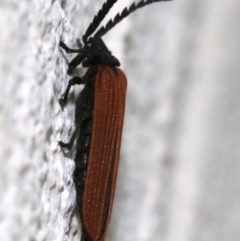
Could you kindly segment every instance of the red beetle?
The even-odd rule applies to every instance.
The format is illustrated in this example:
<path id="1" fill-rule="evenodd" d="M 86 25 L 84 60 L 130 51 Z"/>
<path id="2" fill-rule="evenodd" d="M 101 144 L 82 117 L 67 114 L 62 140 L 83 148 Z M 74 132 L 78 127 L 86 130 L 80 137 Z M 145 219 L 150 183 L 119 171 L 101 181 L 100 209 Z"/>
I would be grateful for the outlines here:
<path id="1" fill-rule="evenodd" d="M 71 149 L 77 136 L 77 148 L 76 152 L 74 178 L 77 196 L 77 203 L 79 207 L 82 224 L 82 236 L 81 241 L 104 241 L 110 220 L 114 196 L 120 152 L 121 140 L 123 124 L 125 104 L 127 81 L 125 75 L 118 67 L 120 63 L 111 53 L 101 38 L 105 34 L 118 23 L 134 11 L 151 3 L 161 1 L 170 1 L 168 0 L 142 0 L 137 4 L 133 3 L 129 8 L 126 8 L 105 26 L 96 31 L 101 22 L 117 0 L 108 0 L 103 5 L 83 36 L 83 48 L 77 49 L 70 49 L 61 41 L 60 46 L 68 53 L 79 53 L 68 65 L 68 74 L 72 74 L 75 68 L 80 64 L 84 67 L 89 67 L 86 73 L 83 77 L 76 76 L 70 79 L 66 90 L 59 102 L 62 107 L 66 105 L 68 94 L 72 85 L 79 84 L 85 85 L 78 98 L 76 103 L 75 114 L 75 123 L 76 127 L 69 143 L 58 142 L 64 148 Z"/>

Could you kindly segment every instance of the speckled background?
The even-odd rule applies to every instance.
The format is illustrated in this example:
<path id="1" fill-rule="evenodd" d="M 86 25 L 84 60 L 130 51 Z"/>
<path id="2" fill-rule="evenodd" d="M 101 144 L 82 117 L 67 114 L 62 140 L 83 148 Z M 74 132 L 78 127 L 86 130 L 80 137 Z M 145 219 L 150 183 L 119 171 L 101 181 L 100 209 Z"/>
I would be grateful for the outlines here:
<path id="1" fill-rule="evenodd" d="M 172 2 L 158 3 L 138 11 L 111 31 L 104 39 L 112 52 L 121 62 L 128 79 L 127 103 L 118 180 L 113 214 L 107 241 L 238 241 L 240 236 L 240 161 L 240 110 L 240 47 L 240 17 L 239 12 L 240 4 L 239 0 L 220 1 L 216 0 L 208 1 L 176 0 Z M 69 140 L 74 127 L 74 101 L 80 89 L 76 87 L 66 108 L 62 111 L 57 101 L 66 87 L 69 77 L 66 73 L 67 62 L 74 55 L 67 55 L 58 48 L 60 38 L 70 46 L 76 46 L 76 38 L 80 38 L 104 0 L 70 0 L 66 1 L 22 0 L 0 0 L 0 180 L 0 239 L 4 241 L 60 241 L 80 240 L 79 227 L 75 211 L 75 193 L 72 179 L 74 151 L 63 154 L 57 144 L 57 140 Z M 121 0 L 111 13 L 118 12 L 133 1 Z"/>

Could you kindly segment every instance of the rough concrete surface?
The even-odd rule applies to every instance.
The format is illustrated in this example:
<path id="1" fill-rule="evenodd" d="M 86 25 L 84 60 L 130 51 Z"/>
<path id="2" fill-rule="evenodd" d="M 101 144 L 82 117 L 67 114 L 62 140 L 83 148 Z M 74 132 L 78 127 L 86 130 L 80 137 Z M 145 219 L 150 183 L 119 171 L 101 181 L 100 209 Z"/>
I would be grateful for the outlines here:
<path id="1" fill-rule="evenodd" d="M 120 61 L 128 79 L 127 103 L 120 164 L 114 209 L 107 241 L 238 241 L 240 236 L 240 161 L 240 110 L 240 47 L 240 17 L 239 12 L 240 4 L 238 0 L 221 1 L 215 0 L 210 1 L 176 0 L 172 2 L 156 3 L 138 11 L 113 29 L 104 39 L 112 52 Z M 104 1 L 84 0 L 55 1 L 33 0 L 0 0 L 0 181 L 0 239 L 4 241 L 60 241 L 80 240 L 79 222 L 75 210 L 75 192 L 72 176 L 74 168 L 74 150 L 69 153 L 63 153 L 58 146 L 58 140 L 68 141 L 74 128 L 74 101 L 80 89 L 74 91 L 66 108 L 62 110 L 57 102 L 66 87 L 69 77 L 66 73 L 67 63 L 74 55 L 67 55 L 59 49 L 58 43 L 60 39 L 70 46 L 76 46 L 76 38 L 80 38 L 95 14 Z M 111 16 L 133 2 L 129 0 L 120 0 L 111 13 Z"/>

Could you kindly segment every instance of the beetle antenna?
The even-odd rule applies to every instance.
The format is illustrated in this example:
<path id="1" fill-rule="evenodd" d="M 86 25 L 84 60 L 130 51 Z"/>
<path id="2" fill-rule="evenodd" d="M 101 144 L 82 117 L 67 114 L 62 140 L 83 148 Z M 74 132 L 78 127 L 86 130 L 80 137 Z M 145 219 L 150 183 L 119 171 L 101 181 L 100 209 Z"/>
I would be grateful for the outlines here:
<path id="1" fill-rule="evenodd" d="M 102 7 L 97 14 L 93 19 L 92 23 L 89 25 L 84 35 L 83 36 L 83 42 L 85 43 L 90 35 L 94 32 L 104 18 L 112 7 L 118 0 L 107 0 L 102 6 Z"/>
<path id="2" fill-rule="evenodd" d="M 109 21 L 106 25 L 106 26 L 101 27 L 96 33 L 94 36 L 95 37 L 101 37 L 104 35 L 117 24 L 126 17 L 136 10 L 143 7 L 147 5 L 155 2 L 166 1 L 172 1 L 170 0 L 141 0 L 140 2 L 136 4 L 135 2 L 128 8 L 124 8 L 122 12 L 117 14 L 114 19 Z"/>

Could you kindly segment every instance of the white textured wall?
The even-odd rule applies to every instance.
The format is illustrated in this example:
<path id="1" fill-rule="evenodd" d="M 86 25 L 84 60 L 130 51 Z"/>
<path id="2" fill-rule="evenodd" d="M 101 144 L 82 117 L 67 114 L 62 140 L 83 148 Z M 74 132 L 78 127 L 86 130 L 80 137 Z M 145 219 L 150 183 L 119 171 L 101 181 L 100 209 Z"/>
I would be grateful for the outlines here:
<path id="1" fill-rule="evenodd" d="M 112 51 L 120 60 L 129 80 L 128 86 L 127 107 L 117 191 L 112 220 L 108 237 L 108 241 L 238 241 L 240 236 L 239 226 L 240 220 L 240 154 L 239 150 L 240 142 L 240 80 L 240 29 L 239 0 L 220 1 L 216 0 L 206 1 L 179 0 L 167 3 L 158 3 L 140 10 L 110 32 L 104 39 Z M 73 47 L 76 38 L 81 36 L 103 1 L 85 0 L 57 1 L 31 0 L 0 0 L 0 181 L 0 239 L 4 241 L 38 241 L 79 240 L 78 223 L 74 212 L 75 202 L 75 193 L 72 178 L 74 152 L 64 156 L 57 144 L 58 140 L 68 140 L 73 129 L 73 104 L 69 103 L 63 113 L 57 101 L 67 84 L 69 78 L 66 74 L 66 58 L 72 59 L 59 50 L 58 45 L 60 38 Z M 114 10 L 117 11 L 133 1 L 121 0 Z"/>

